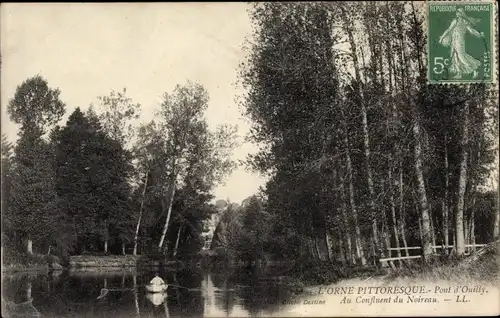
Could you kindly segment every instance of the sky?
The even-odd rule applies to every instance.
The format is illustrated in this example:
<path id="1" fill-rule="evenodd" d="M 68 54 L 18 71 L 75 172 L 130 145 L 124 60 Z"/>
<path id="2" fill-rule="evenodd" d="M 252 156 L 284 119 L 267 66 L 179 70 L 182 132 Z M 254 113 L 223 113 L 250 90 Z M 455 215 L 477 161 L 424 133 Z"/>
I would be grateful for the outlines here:
<path id="1" fill-rule="evenodd" d="M 237 84 L 238 65 L 245 57 L 242 47 L 246 37 L 251 35 L 252 30 L 247 11 L 247 5 L 243 3 L 195 3 L 67 4 L 1 4 L 1 114 L 2 132 L 12 141 L 16 140 L 18 127 L 9 120 L 6 110 L 7 103 L 13 96 L 18 85 L 28 78 L 38 74 L 44 77 L 52 88 L 58 88 L 62 91 L 60 97 L 66 104 L 66 112 L 62 125 L 77 106 L 85 110 L 91 103 L 97 104 L 97 96 L 107 95 L 113 90 L 127 89 L 127 96 L 142 106 L 140 122 L 145 123 L 151 120 L 164 92 L 171 92 L 176 84 L 184 84 L 189 80 L 203 84 L 210 96 L 206 118 L 212 128 L 219 124 L 238 124 L 241 145 L 234 151 L 233 159 L 239 160 L 256 151 L 256 146 L 243 142 L 243 137 L 249 130 L 248 120 L 243 117 L 235 99 L 244 92 Z M 264 177 L 246 171 L 244 167 L 239 167 L 227 180 L 225 184 L 216 188 L 214 194 L 217 199 L 229 199 L 238 203 L 258 190 L 266 182 Z"/>

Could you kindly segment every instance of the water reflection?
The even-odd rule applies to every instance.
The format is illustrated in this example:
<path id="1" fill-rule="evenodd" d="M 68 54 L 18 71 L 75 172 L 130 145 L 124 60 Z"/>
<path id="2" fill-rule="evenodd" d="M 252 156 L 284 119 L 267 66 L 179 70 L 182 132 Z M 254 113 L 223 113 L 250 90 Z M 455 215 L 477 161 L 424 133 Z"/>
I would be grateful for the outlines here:
<path id="1" fill-rule="evenodd" d="M 201 284 L 201 291 L 202 296 L 204 299 L 204 313 L 207 315 L 211 315 L 211 310 L 214 305 L 215 302 L 214 287 L 213 283 L 211 279 L 211 274 L 207 274 L 203 280 Z"/>
<path id="2" fill-rule="evenodd" d="M 6 311 L 8 317 L 166 317 L 174 316 L 238 317 L 270 315 L 281 309 L 279 305 L 282 299 L 290 296 L 282 291 L 287 289 L 275 282 L 259 275 L 246 273 L 210 273 L 198 271 L 160 272 L 160 276 L 171 285 L 166 293 L 147 293 L 144 288 L 155 272 L 141 272 L 117 270 L 113 271 L 78 271 L 31 275 L 3 275 L 2 312 Z M 107 292 L 100 298 L 104 288 Z"/>
<path id="3" fill-rule="evenodd" d="M 33 305 L 32 290 L 32 285 L 30 281 L 27 281 L 22 284 L 25 287 L 20 287 L 18 291 L 25 291 L 25 298 L 27 299 L 19 303 L 16 303 L 15 299 L 20 297 L 14 297 L 14 300 L 8 300 L 4 301 L 4 297 L 2 295 L 2 316 L 4 316 L 4 310 L 9 313 L 9 317 L 41 317 L 41 315 L 37 308 Z M 17 293 L 16 296 L 20 296 Z"/>
<path id="4" fill-rule="evenodd" d="M 167 294 L 165 293 L 148 293 L 147 292 L 146 297 L 154 306 L 158 306 L 162 305 L 167 297 Z"/>

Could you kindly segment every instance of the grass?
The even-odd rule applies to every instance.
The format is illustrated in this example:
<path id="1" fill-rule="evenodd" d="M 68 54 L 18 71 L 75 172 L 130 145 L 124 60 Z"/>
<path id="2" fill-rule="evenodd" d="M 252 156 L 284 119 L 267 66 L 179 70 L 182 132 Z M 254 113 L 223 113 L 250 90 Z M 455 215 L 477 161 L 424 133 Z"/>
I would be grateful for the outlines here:
<path id="1" fill-rule="evenodd" d="M 432 281 L 443 280 L 460 283 L 477 282 L 500 284 L 500 240 L 489 244 L 472 255 L 458 258 L 456 257 L 443 260 L 436 260 L 432 265 L 414 266 L 406 267 L 390 273 L 389 278 L 406 277 L 422 280 Z"/>

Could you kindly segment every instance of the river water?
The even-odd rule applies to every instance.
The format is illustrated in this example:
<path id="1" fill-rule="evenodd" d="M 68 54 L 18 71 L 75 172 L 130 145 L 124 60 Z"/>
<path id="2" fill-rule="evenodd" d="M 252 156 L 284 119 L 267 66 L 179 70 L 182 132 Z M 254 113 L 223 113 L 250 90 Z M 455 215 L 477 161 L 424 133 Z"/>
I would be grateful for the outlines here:
<path id="1" fill-rule="evenodd" d="M 442 314 L 449 315 L 498 315 L 500 292 L 495 283 L 474 282 L 470 280 L 450 281 L 427 280 L 403 278 L 391 279 L 380 277 L 350 279 L 327 285 L 306 287 L 302 292 L 294 292 L 295 287 L 285 284 L 275 272 L 274 276 L 242 270 L 229 274 L 191 270 L 160 272 L 160 276 L 170 284 L 167 293 L 159 294 L 146 293 L 144 286 L 154 276 L 154 272 L 140 272 L 88 270 L 47 274 L 24 273 L 20 274 L 3 274 L 2 279 L 2 317 L 170 317 L 253 317 L 276 316 L 286 317 L 323 316 L 347 316 L 356 317 L 369 315 L 388 316 L 425 316 Z M 383 294 L 389 287 L 393 290 L 406 290 L 398 294 Z M 110 290 L 98 300 L 103 288 Z M 376 287 L 382 288 L 378 294 Z"/>
<path id="2" fill-rule="evenodd" d="M 120 270 L 92 271 L 81 271 L 41 273 L 4 274 L 2 278 L 2 317 L 180 317 L 236 317 L 269 316 L 286 313 L 287 302 L 294 297 L 289 287 L 269 277 L 243 271 L 236 275 L 222 274 L 191 270 L 159 272 L 166 282 L 177 286 L 170 285 L 166 293 L 152 294 L 145 291 L 144 285 L 154 276 L 154 272 L 137 272 Z M 103 288 L 108 289 L 107 295 L 98 300 Z"/>

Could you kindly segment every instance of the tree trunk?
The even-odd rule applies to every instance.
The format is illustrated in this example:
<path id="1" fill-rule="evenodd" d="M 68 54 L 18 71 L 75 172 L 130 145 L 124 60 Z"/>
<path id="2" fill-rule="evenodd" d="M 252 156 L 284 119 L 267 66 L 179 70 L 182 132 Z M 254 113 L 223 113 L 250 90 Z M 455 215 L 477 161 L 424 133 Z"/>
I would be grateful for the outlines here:
<path id="1" fill-rule="evenodd" d="M 173 254 L 174 258 L 176 256 L 179 243 L 181 231 L 182 231 L 182 225 L 180 225 L 178 229 L 178 231 L 176 241 L 174 248 Z"/>
<path id="2" fill-rule="evenodd" d="M 422 243 L 423 241 L 423 235 L 422 222 L 422 218 L 419 212 L 418 216 L 418 220 L 419 234 L 421 242 L 422 245 L 424 243 Z M 417 208 L 417 212 L 418 214 L 418 210 Z"/>
<path id="3" fill-rule="evenodd" d="M 406 238 L 405 225 L 405 220 L 404 199 L 404 185 L 403 172 L 402 161 L 400 158 L 399 163 L 399 217 L 399 223 L 400 233 L 402 238 L 406 256 L 409 256 L 409 252 Z"/>
<path id="4" fill-rule="evenodd" d="M 315 252 L 315 250 L 313 242 L 311 237 L 308 237 L 307 239 L 309 251 L 309 255 L 315 260 L 319 259 L 318 258 L 318 256 Z"/>
<path id="5" fill-rule="evenodd" d="M 346 153 L 347 167 L 349 183 L 349 198 L 351 210 L 353 217 L 355 229 L 356 251 L 357 257 L 360 261 L 362 266 L 366 265 L 366 260 L 363 251 L 361 243 L 361 231 L 359 226 L 358 219 L 357 209 L 354 198 L 354 192 L 353 177 L 352 164 L 350 154 L 349 146 L 347 138 L 347 130 L 345 135 L 346 149 Z"/>
<path id="6" fill-rule="evenodd" d="M 26 244 L 26 250 L 28 254 L 33 254 L 32 241 L 33 240 L 28 239 L 26 242 L 27 246 Z"/>
<path id="7" fill-rule="evenodd" d="M 104 252 L 107 253 L 108 253 L 108 238 L 106 238 L 104 242 Z"/>
<path id="8" fill-rule="evenodd" d="M 376 265 L 376 256 L 375 258 L 376 253 L 375 246 L 373 241 L 374 240 L 370 241 L 371 256 L 371 263 L 372 265 Z"/>
<path id="9" fill-rule="evenodd" d="M 397 69 L 396 64 L 401 64 L 393 60 L 399 56 L 390 42 L 393 40 L 390 36 L 386 36 L 386 55 L 388 63 L 389 85 L 389 91 L 391 96 L 393 120 L 393 134 L 395 138 L 400 135 L 401 117 L 400 110 L 396 101 L 394 98 L 395 92 L 404 90 L 402 85 L 396 81 L 397 73 Z M 400 142 L 393 146 L 395 150 L 398 169 L 399 178 L 398 182 L 394 177 L 394 192 L 397 184 L 399 191 L 399 219 L 397 216 L 395 222 L 396 226 L 402 239 L 406 257 L 409 253 L 406 239 L 405 224 L 404 197 L 403 159 L 402 150 L 402 143 Z M 386 2 L 386 14 L 385 18 L 387 27 L 389 27 L 389 17 L 392 13 L 388 2 Z M 396 244 L 401 247 L 398 237 Z M 398 257 L 403 253 L 399 252 Z M 396 234 L 398 231 L 395 230 Z"/>
<path id="10" fill-rule="evenodd" d="M 454 228 L 452 226 L 452 236 L 451 234 L 452 242 L 452 246 L 451 253 L 453 254 L 455 252 L 456 248 L 456 237 Z"/>
<path id="11" fill-rule="evenodd" d="M 497 187 L 496 192 L 497 190 L 496 207 L 494 214 L 493 229 L 493 239 L 492 241 L 499 238 L 500 232 L 500 188 Z"/>
<path id="12" fill-rule="evenodd" d="M 420 207 L 420 214 L 422 221 L 422 249 L 424 262 L 429 262 L 432 258 L 432 250 L 430 232 L 429 206 L 425 183 L 423 167 L 422 142 L 425 140 L 421 134 L 420 120 L 418 112 L 418 105 L 413 101 L 411 96 L 408 101 L 412 112 L 413 122 L 412 127 L 414 138 L 414 154 L 416 179 L 417 183 L 418 203 Z M 403 91 L 408 93 L 410 96 L 412 89 L 411 85 L 417 85 L 422 86 L 425 85 L 418 81 L 415 83 L 409 83 L 406 85 L 404 81 L 409 68 L 409 59 L 406 58 L 404 47 L 404 37 L 403 32 L 400 32 L 400 36 L 402 59 L 402 65 L 403 63 L 401 78 L 403 81 Z M 416 40 L 415 51 L 414 53 L 417 58 L 419 74 L 424 74 L 424 67 L 422 49 L 423 47 L 420 42 L 420 40 L 417 36 Z M 413 4 L 411 2 L 413 20 L 415 24 L 418 24 L 416 12 Z"/>
<path id="13" fill-rule="evenodd" d="M 372 173 L 371 168 L 371 159 L 370 142 L 367 117 L 367 112 L 366 108 L 363 94 L 361 89 L 358 89 L 359 95 L 360 93 L 362 120 L 363 136 L 364 154 L 366 174 L 368 190 L 370 214 L 371 218 L 372 234 L 375 253 L 378 256 L 380 252 L 380 247 L 378 230 L 377 223 L 377 217 L 375 209 L 374 194 L 374 189 Z M 354 45 L 353 51 L 353 55 L 357 54 L 356 53 L 356 49 Z M 356 79 L 360 82 L 360 76 Z M 357 65 L 355 62 L 355 68 Z"/>
<path id="14" fill-rule="evenodd" d="M 476 202 L 478 190 L 478 177 L 479 172 L 477 172 L 477 167 L 476 169 L 475 178 L 473 178 L 473 184 L 471 187 L 472 197 L 470 207 L 470 231 L 469 229 L 470 237 L 470 241 L 472 245 L 471 249 L 474 253 L 476 250 L 476 245 L 475 247 L 476 242 L 475 231 L 475 220 Z M 477 155 L 476 162 L 475 166 L 479 166 L 481 157 L 481 152 L 480 150 L 482 145 L 480 143 L 478 147 L 479 149 Z M 472 153 L 471 156 L 472 158 Z"/>
<path id="15" fill-rule="evenodd" d="M 408 244 L 407 243 L 406 236 L 404 231 L 403 224 L 400 224 L 401 229 L 400 230 L 402 234 L 403 245 L 405 249 L 405 255 L 408 256 L 409 256 Z"/>
<path id="16" fill-rule="evenodd" d="M 323 255 L 323 253 L 321 253 L 318 242 L 318 240 L 315 236 L 314 241 L 314 246 L 316 250 L 317 256 L 318 254 L 318 258 L 321 262 L 322 261 L 324 260 Z"/>
<path id="17" fill-rule="evenodd" d="M 463 115 L 463 133 L 461 147 L 462 145 L 462 156 L 460 166 L 459 183 L 458 192 L 455 221 L 456 245 L 456 255 L 464 255 L 465 253 L 464 219 L 464 207 L 465 193 L 467 181 L 467 169 L 468 153 L 467 149 L 468 141 L 468 124 L 469 109 L 467 101 L 464 106 Z"/>
<path id="18" fill-rule="evenodd" d="M 432 247 L 433 253 L 434 255 L 436 252 L 436 247 L 435 249 L 436 244 L 436 240 L 434 222 L 433 214 L 431 212 L 430 216 L 431 234 Z M 432 211 L 431 209 L 430 211 Z"/>
<path id="19" fill-rule="evenodd" d="M 387 214 L 385 208 L 383 208 L 382 211 L 382 222 L 381 220 L 382 226 L 382 230 L 381 228 L 382 235 L 382 239 L 383 243 L 381 243 L 385 245 L 385 251 L 381 249 L 383 248 L 382 244 L 380 247 L 381 251 L 378 253 L 373 254 L 376 258 L 385 257 L 386 255 L 386 251 L 390 253 L 391 253 L 389 249 L 391 247 L 390 240 L 389 228 L 388 223 Z"/>
<path id="20" fill-rule="evenodd" d="M 340 179 L 341 202 L 341 209 L 344 222 L 344 226 L 346 238 L 347 248 L 347 253 L 348 257 L 347 260 L 348 264 L 355 264 L 355 258 L 353 253 L 352 242 L 351 238 L 352 238 L 351 228 L 347 213 L 347 210 L 345 194 L 344 180 L 342 176 Z"/>
<path id="21" fill-rule="evenodd" d="M 31 282 L 27 282 L 26 293 L 27 301 L 30 301 L 32 298 L 32 286 Z"/>
<path id="22" fill-rule="evenodd" d="M 134 239 L 134 243 L 133 256 L 137 255 L 137 250 L 138 238 L 142 217 L 144 204 L 145 200 L 145 195 L 147 186 L 149 171 L 149 169 L 146 173 L 144 185 L 142 193 L 139 215 L 136 228 Z"/>
<path id="23" fill-rule="evenodd" d="M 397 257 L 401 257 L 400 242 L 399 243 L 398 227 L 396 215 L 396 206 L 393 192 L 394 188 L 392 186 L 395 182 L 395 180 L 393 180 L 392 171 L 392 166 L 390 166 L 388 170 L 389 187 L 390 199 L 390 204 L 391 214 L 393 226 L 392 225 L 393 231 L 393 233 L 397 250 Z M 392 159 L 391 157 L 390 160 Z M 390 249 L 389 252 L 390 254 Z"/>
<path id="24" fill-rule="evenodd" d="M 353 218 L 354 225 L 355 231 L 355 237 L 356 255 L 362 266 L 366 265 L 366 261 L 363 250 L 362 246 L 361 231 L 359 226 L 357 208 L 355 202 L 354 193 L 353 171 L 350 150 L 350 146 L 348 136 L 348 132 L 345 117 L 343 110 L 341 110 L 342 120 L 343 118 L 344 133 L 343 133 L 347 171 L 349 187 L 349 199 L 351 211 Z M 343 177 L 341 183 L 343 187 Z"/>
<path id="25" fill-rule="evenodd" d="M 470 235 L 469 230 L 470 222 L 469 218 L 465 215 L 464 216 L 464 232 L 465 250 L 465 255 L 468 255 L 470 249 L 468 245 L 470 245 Z"/>
<path id="26" fill-rule="evenodd" d="M 474 221 L 475 214 L 474 207 L 472 208 L 470 219 L 470 230 L 469 232 L 471 245 L 472 245 L 471 249 L 474 253 L 476 250 L 476 245 L 475 247 L 476 242 L 475 237 L 475 219 Z"/>
<path id="27" fill-rule="evenodd" d="M 175 174 L 174 173 L 171 182 L 171 186 L 168 204 L 167 217 L 165 223 L 160 240 L 158 246 L 158 250 L 161 251 L 163 246 L 167 231 L 171 215 L 173 202 L 175 193 L 176 181 L 177 175 Z"/>
<path id="28" fill-rule="evenodd" d="M 377 221 L 377 217 L 375 209 L 374 194 L 372 172 L 371 174 L 370 153 L 369 136 L 366 109 L 363 101 L 362 106 L 362 114 L 364 149 L 365 161 L 367 181 L 368 186 L 369 198 L 368 197 L 370 210 L 373 241 L 376 255 L 379 255 L 380 251 L 380 245 L 378 237 Z"/>
<path id="29" fill-rule="evenodd" d="M 445 249 L 444 253 L 448 256 L 449 234 L 449 210 L 448 206 L 449 202 L 448 196 L 449 182 L 449 171 L 447 142 L 447 136 L 445 135 L 445 173 L 445 181 L 444 198 L 442 203 L 442 207 L 443 215 L 442 214 L 443 222 L 442 220 L 443 226 L 443 234 Z"/>
<path id="30" fill-rule="evenodd" d="M 392 105 L 392 113 L 393 117 L 392 132 L 394 137 L 397 137 L 400 133 L 401 118 L 400 111 L 394 97 L 396 91 L 400 90 L 402 91 L 401 85 L 396 82 L 397 70 L 394 59 L 397 58 L 398 54 L 394 49 L 391 43 L 394 39 L 389 36 L 385 36 L 386 56 L 388 68 L 390 100 Z M 394 230 L 397 247 L 401 247 L 399 236 L 400 235 L 404 245 L 406 257 L 409 253 L 406 239 L 405 226 L 404 195 L 404 190 L 402 156 L 402 144 L 400 142 L 392 146 L 396 154 L 396 160 L 399 171 L 399 180 L 394 179 L 394 186 L 393 191 L 396 192 L 397 185 L 399 189 L 399 220 L 397 216 L 393 216 L 395 229 Z M 390 15 L 392 15 L 390 4 L 386 1 L 385 19 L 387 28 L 389 28 Z M 400 250 L 398 250 L 398 258 L 402 254 Z M 396 197 L 394 193 L 392 197 Z"/>
<path id="31" fill-rule="evenodd" d="M 447 217 L 448 215 L 446 209 L 445 199 L 441 199 L 442 211 L 442 227 L 443 225 L 442 232 L 443 237 L 442 244 L 443 249 L 442 252 L 446 255 L 448 255 L 447 247 L 449 242 L 448 241 L 448 231 L 449 231 L 447 227 Z"/>
<path id="32" fill-rule="evenodd" d="M 122 255 L 126 255 L 126 249 L 125 242 L 122 242 Z"/>
<path id="33" fill-rule="evenodd" d="M 329 231 L 325 231 L 325 236 L 327 248 L 328 261 L 332 262 L 332 248 L 330 236 L 328 232 Z"/>
<path id="34" fill-rule="evenodd" d="M 370 143 L 368 126 L 367 113 L 363 91 L 360 87 L 362 82 L 360 70 L 357 53 L 357 47 L 352 30 L 352 25 L 348 25 L 345 26 L 352 52 L 353 66 L 354 66 L 355 76 L 357 83 L 356 87 L 360 102 L 362 119 L 364 154 L 368 190 L 371 221 L 373 241 L 377 255 L 380 244 L 379 246 L 377 223 L 375 209 L 373 181 L 370 159 Z M 345 8 L 341 7 L 343 15 L 346 16 Z M 361 51 L 362 55 L 363 51 Z"/>
<path id="35" fill-rule="evenodd" d="M 342 264 L 345 264 L 346 261 L 344 247 L 344 243 L 341 236 L 340 235 L 338 239 L 339 251 L 339 259 Z"/>
<path id="36" fill-rule="evenodd" d="M 414 148 L 415 169 L 417 180 L 417 184 L 418 202 L 420 206 L 420 214 L 422 221 L 422 247 L 424 262 L 430 261 L 432 254 L 432 250 L 430 232 L 431 231 L 430 227 L 429 208 L 427 196 L 423 171 L 421 143 L 421 136 L 419 118 L 415 113 L 413 120 Z M 416 105 L 412 105 L 412 107 L 416 107 Z"/>

